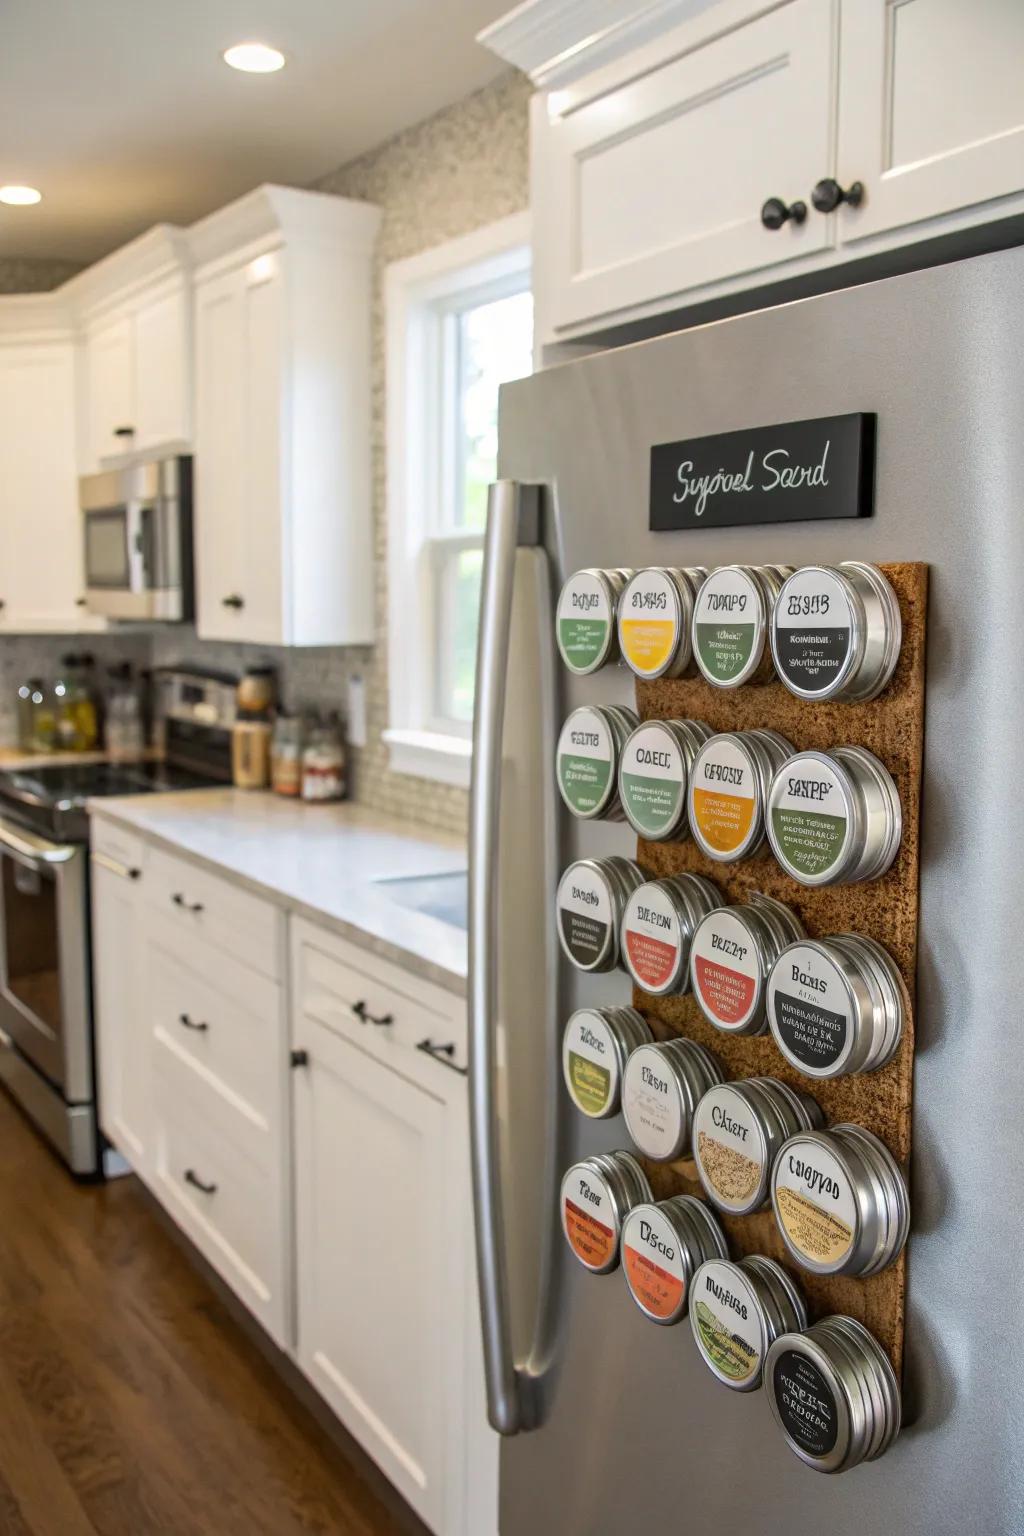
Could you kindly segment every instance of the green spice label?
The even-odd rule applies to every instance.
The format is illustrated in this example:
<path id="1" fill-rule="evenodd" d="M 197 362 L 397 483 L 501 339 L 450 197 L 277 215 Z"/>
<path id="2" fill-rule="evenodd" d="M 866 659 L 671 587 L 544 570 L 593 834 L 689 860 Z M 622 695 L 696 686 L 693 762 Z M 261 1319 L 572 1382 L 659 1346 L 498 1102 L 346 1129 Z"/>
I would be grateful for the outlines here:
<path id="1" fill-rule="evenodd" d="M 664 724 L 653 722 L 641 726 L 630 735 L 622 751 L 619 781 L 620 800 L 631 824 L 642 836 L 654 840 L 671 836 L 678 826 L 684 813 L 686 785 L 685 763 L 678 742 Z"/>
<path id="2" fill-rule="evenodd" d="M 741 570 L 725 568 L 712 573 L 703 584 L 697 598 L 694 621 L 695 652 L 700 669 L 710 683 L 721 686 L 730 686 L 744 680 L 759 668 L 764 648 L 765 619 L 762 595 L 753 578 Z"/>
<path id="3" fill-rule="evenodd" d="M 560 735 L 557 753 L 557 775 L 562 798 L 573 813 L 579 816 L 594 816 L 606 805 L 613 782 L 614 760 L 614 745 L 610 729 L 602 713 L 596 709 L 585 707 L 574 711 L 565 722 Z"/>
<path id="4" fill-rule="evenodd" d="M 595 670 L 603 664 L 607 657 L 613 619 L 609 598 L 604 586 L 592 572 L 580 571 L 571 576 L 562 588 L 556 614 L 557 639 L 562 659 L 572 671 L 585 674 Z"/>
<path id="5" fill-rule="evenodd" d="M 814 566 L 796 571 L 783 585 L 773 611 L 773 642 L 776 664 L 783 679 L 811 696 L 826 694 L 836 682 L 847 665 L 852 643 L 853 616 L 845 587 L 836 577 Z"/>
<path id="6" fill-rule="evenodd" d="M 563 1073 L 567 1088 L 576 1106 L 585 1114 L 592 1117 L 600 1117 L 611 1111 L 618 1086 L 618 1065 L 614 1042 L 606 1024 L 598 1012 L 585 1008 L 574 1013 L 567 1024 L 563 1040 Z"/>
<path id="7" fill-rule="evenodd" d="M 839 863 L 846 849 L 849 830 L 847 803 L 837 771 L 824 754 L 803 754 L 788 763 L 774 782 L 770 800 L 770 821 L 773 845 L 780 860 L 797 879 L 816 878 L 826 874 Z"/>
<path id="8" fill-rule="evenodd" d="M 710 1365 L 729 1383 L 742 1384 L 756 1377 L 761 1371 L 763 1342 L 759 1306 L 741 1269 L 735 1264 L 711 1260 L 701 1266 L 691 1286 L 690 1311 L 692 1326 L 698 1346 Z"/>

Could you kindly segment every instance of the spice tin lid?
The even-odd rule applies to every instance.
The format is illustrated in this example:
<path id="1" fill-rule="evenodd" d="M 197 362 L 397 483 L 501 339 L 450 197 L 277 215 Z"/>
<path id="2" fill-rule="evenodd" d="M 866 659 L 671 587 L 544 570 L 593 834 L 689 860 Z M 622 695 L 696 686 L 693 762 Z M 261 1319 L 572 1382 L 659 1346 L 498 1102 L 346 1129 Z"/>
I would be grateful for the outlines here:
<path id="1" fill-rule="evenodd" d="M 645 882 L 632 892 L 625 903 L 622 920 L 621 949 L 624 964 L 637 985 L 655 996 L 683 992 L 689 988 L 688 973 L 690 941 L 694 928 L 704 914 L 718 904 L 720 897 L 711 883 L 697 876 L 682 875 L 662 880 Z"/>
<path id="2" fill-rule="evenodd" d="M 575 816 L 586 819 L 619 817 L 617 789 L 617 769 L 619 752 L 627 731 L 636 723 L 636 716 L 630 711 L 584 706 L 573 711 L 562 725 L 557 748 L 557 779 L 563 801 Z"/>
<path id="3" fill-rule="evenodd" d="M 721 1080 L 721 1069 L 708 1052 L 698 1053 L 689 1040 L 677 1039 L 660 1043 L 642 1045 L 631 1053 L 625 1065 L 622 1087 L 622 1109 L 631 1139 L 645 1156 L 658 1161 L 669 1161 L 683 1154 L 689 1144 L 695 1107 L 707 1089 L 709 1073 L 713 1082 Z"/>
<path id="4" fill-rule="evenodd" d="M 690 631 L 697 581 L 690 572 L 670 568 L 652 567 L 636 571 L 626 585 L 618 604 L 618 643 L 622 657 L 637 676 L 645 679 L 681 675 L 691 662 Z"/>
<path id="5" fill-rule="evenodd" d="M 627 1286 L 633 1299 L 645 1316 L 658 1323 L 668 1325 L 678 1322 L 685 1313 L 687 1285 L 695 1263 L 691 1248 L 692 1239 L 688 1228 L 674 1221 L 667 1207 L 647 1203 L 634 1207 L 623 1225 L 621 1258 Z"/>
<path id="6" fill-rule="evenodd" d="M 556 610 L 556 631 L 559 650 L 564 663 L 572 672 L 582 675 L 593 673 L 617 657 L 615 613 L 617 599 L 624 583 L 624 572 L 583 569 L 572 574 L 562 587 Z"/>
<path id="7" fill-rule="evenodd" d="M 714 686 L 728 688 L 740 686 L 759 674 L 765 656 L 771 605 L 780 585 L 774 572 L 737 565 L 715 569 L 700 587 L 695 604 L 692 641 L 694 657 L 704 677 Z"/>
<path id="8" fill-rule="evenodd" d="M 764 1110 L 740 1085 L 723 1083 L 712 1088 L 700 1099 L 693 1116 L 693 1153 L 700 1179 L 713 1204 L 730 1213 L 743 1214 L 758 1209 L 766 1200 L 771 1149 L 771 1131 L 766 1123 Z"/>
<path id="9" fill-rule="evenodd" d="M 803 1332 L 787 1332 L 772 1342 L 766 1357 L 764 1375 L 770 1408 L 792 1451 L 807 1465 L 823 1472 L 840 1472 L 884 1454 L 900 1430 L 901 1414 L 899 1386 L 889 1359 L 867 1329 L 851 1318 L 827 1317 Z"/>
<path id="10" fill-rule="evenodd" d="M 584 1008 L 576 1011 L 567 1022 L 563 1036 L 562 1064 L 565 1083 L 571 1098 L 580 1112 L 591 1118 L 605 1118 L 618 1112 L 620 1100 L 621 1074 L 628 1052 L 644 1041 L 652 1038 L 649 1028 L 641 1015 L 632 1009 L 608 1009 Z"/>
<path id="11" fill-rule="evenodd" d="M 756 851 L 763 839 L 765 799 L 774 770 L 792 753 L 792 748 L 776 732 L 725 732 L 708 739 L 698 752 L 691 771 L 688 804 L 689 826 L 695 840 L 707 855 L 715 861 L 741 860 Z"/>
<path id="12" fill-rule="evenodd" d="M 756 914 L 742 907 L 721 907 L 704 918 L 694 933 L 690 953 L 691 986 L 704 1015 L 714 1026 L 728 1033 L 742 1034 L 763 1032 L 766 967 L 765 942 L 758 930 Z"/>
<path id="13" fill-rule="evenodd" d="M 891 1060 L 899 1046 L 908 1002 L 902 978 L 890 956 L 875 942 L 859 935 L 838 935 L 819 941 L 804 940 L 790 945 L 778 955 L 768 979 L 768 1013 L 773 1038 L 786 1059 L 811 1078 L 825 1078 L 876 1070 Z"/>
<path id="14" fill-rule="evenodd" d="M 719 1380 L 736 1390 L 753 1390 L 760 1385 L 764 1356 L 778 1329 L 774 1328 L 754 1274 L 742 1264 L 714 1258 L 699 1267 L 690 1285 L 689 1314 L 694 1338 L 705 1363 Z"/>
<path id="15" fill-rule="evenodd" d="M 568 866 L 560 880 L 556 897 L 559 939 L 564 953 L 574 966 L 583 971 L 604 971 L 613 969 L 619 960 L 619 928 L 623 905 L 629 890 L 644 881 L 642 872 L 629 860 L 613 857 L 604 859 L 578 860 Z"/>
<path id="16" fill-rule="evenodd" d="M 568 1169 L 562 1180 L 560 1202 L 561 1221 L 566 1240 L 579 1262 L 594 1273 L 607 1273 L 617 1267 L 622 1224 L 631 1206 L 652 1196 L 641 1168 L 628 1153 L 614 1152 L 581 1160 Z"/>
<path id="17" fill-rule="evenodd" d="M 801 1133 L 789 1139 L 778 1154 L 772 1177 L 772 1199 L 777 1224 L 788 1250 L 803 1267 L 815 1273 L 869 1275 L 886 1267 L 900 1253 L 909 1229 L 909 1198 L 901 1171 L 884 1144 L 861 1126 L 837 1125 L 829 1129 Z"/>
<path id="18" fill-rule="evenodd" d="M 768 795 L 767 833 L 776 857 L 784 869 L 801 883 L 810 886 L 855 882 L 876 878 L 890 867 L 900 844 L 902 822 L 899 795 L 891 776 L 877 758 L 863 748 L 837 747 L 830 753 L 809 750 L 792 756 L 776 771 Z"/>
<path id="19" fill-rule="evenodd" d="M 797 696 L 813 699 L 842 698 L 858 702 L 874 698 L 888 683 L 898 659 L 901 642 L 901 619 L 898 601 L 889 583 L 876 567 L 860 562 L 845 562 L 836 567 L 808 566 L 797 570 L 782 584 L 772 614 L 771 643 L 776 668 L 786 687 Z"/>
<path id="20" fill-rule="evenodd" d="M 686 795 L 688 772 L 698 748 L 711 733 L 709 727 L 698 721 L 650 721 L 637 726 L 622 747 L 619 770 L 619 797 L 626 819 L 637 833 L 651 841 L 686 835 Z"/>

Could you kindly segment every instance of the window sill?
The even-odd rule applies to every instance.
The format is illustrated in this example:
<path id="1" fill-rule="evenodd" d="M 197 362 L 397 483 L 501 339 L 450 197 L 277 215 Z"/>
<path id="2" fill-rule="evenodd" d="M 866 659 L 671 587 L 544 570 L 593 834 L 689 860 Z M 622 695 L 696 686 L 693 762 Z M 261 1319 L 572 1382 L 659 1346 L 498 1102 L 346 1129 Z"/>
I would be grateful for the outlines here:
<path id="1" fill-rule="evenodd" d="M 393 771 L 463 788 L 469 788 L 472 762 L 472 745 L 469 739 L 432 732 L 403 729 L 387 729 L 382 734 L 389 751 L 389 766 Z"/>

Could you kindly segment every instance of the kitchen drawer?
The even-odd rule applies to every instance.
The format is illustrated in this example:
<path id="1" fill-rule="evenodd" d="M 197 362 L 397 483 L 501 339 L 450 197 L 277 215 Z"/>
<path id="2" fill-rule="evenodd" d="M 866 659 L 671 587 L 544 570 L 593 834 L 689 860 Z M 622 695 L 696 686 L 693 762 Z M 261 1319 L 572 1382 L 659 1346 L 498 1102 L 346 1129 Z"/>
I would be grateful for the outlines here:
<path id="1" fill-rule="evenodd" d="M 90 850 L 93 857 L 101 867 L 108 861 L 110 865 L 118 866 L 111 872 L 126 875 L 136 870 L 144 873 L 147 857 L 147 847 L 143 839 L 130 830 L 99 815 L 92 815 L 90 821 Z"/>
<path id="2" fill-rule="evenodd" d="M 145 943 L 150 1015 L 158 1047 L 158 1066 L 164 1051 L 171 1052 L 184 1066 L 207 1081 L 245 1117 L 264 1132 L 280 1122 L 288 1068 L 280 985 L 193 937 L 185 946 L 176 923 L 164 914 L 150 913 L 147 918 Z"/>
<path id="3" fill-rule="evenodd" d="M 211 1113 L 202 1095 L 174 1093 L 171 1076 L 159 1073 L 156 1095 L 156 1147 L 154 1191 L 170 1215 L 279 1344 L 288 1346 L 288 1309 L 286 1293 L 290 1261 L 283 1194 L 284 1160 L 267 1170 L 231 1132 L 237 1127 L 223 1112 Z"/>
<path id="4" fill-rule="evenodd" d="M 282 975 L 282 915 L 273 904 L 196 865 L 158 849 L 150 849 L 144 889 L 152 905 L 170 919 L 183 937 L 204 939 L 217 950 L 232 956 L 274 980 Z"/>
<path id="5" fill-rule="evenodd" d="M 454 1051 L 443 1060 L 461 1068 L 466 1066 L 466 1019 L 463 1001 L 398 967 L 302 920 L 292 920 L 292 955 L 295 1022 L 293 1044 L 301 1046 L 299 1015 L 305 1014 L 394 1066 L 416 1053 L 421 1063 L 427 1054 L 416 1049 L 426 1040 L 437 1046 L 454 1045 Z"/>

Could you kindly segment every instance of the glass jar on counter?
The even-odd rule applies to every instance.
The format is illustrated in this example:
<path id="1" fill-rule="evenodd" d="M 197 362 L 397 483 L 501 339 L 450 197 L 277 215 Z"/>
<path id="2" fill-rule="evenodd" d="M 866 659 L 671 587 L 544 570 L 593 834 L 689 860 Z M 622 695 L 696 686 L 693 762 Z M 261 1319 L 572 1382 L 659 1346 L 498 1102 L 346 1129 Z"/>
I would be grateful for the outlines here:
<path id="1" fill-rule="evenodd" d="M 281 713 L 277 716 L 273 730 L 271 754 L 271 784 L 275 793 L 285 797 L 298 798 L 302 791 L 302 758 L 307 722 L 302 715 L 289 715 Z"/>
<path id="2" fill-rule="evenodd" d="M 340 722 L 335 716 L 314 724 L 311 728 L 302 755 L 301 797 L 304 801 L 317 802 L 339 801 L 345 797 L 347 785 L 346 754 Z"/>

